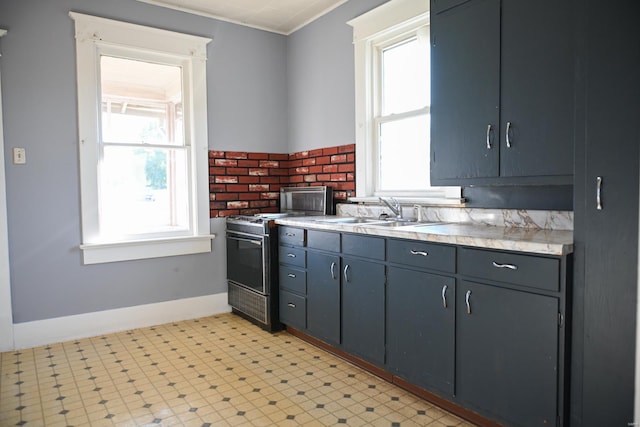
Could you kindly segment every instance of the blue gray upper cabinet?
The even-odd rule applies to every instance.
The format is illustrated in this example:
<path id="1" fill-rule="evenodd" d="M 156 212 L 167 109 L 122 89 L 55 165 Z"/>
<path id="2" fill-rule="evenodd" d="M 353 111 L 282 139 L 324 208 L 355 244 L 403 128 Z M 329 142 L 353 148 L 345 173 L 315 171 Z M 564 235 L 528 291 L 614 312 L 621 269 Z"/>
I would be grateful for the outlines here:
<path id="1" fill-rule="evenodd" d="M 433 185 L 550 184 L 571 184 L 573 175 L 574 47 L 574 33 L 572 21 L 572 2 L 565 0 L 543 0 L 535 1 L 513 0 L 432 0 L 431 35 L 432 72 L 431 129 L 431 177 Z"/>

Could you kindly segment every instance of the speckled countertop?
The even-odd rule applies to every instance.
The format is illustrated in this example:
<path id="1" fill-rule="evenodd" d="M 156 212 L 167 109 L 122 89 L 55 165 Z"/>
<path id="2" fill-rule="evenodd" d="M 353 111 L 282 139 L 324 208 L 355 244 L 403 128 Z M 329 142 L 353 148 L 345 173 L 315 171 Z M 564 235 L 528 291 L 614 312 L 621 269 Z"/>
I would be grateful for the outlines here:
<path id="1" fill-rule="evenodd" d="M 565 255 L 573 252 L 573 232 L 569 230 L 558 230 L 518 227 L 507 227 L 483 225 L 472 223 L 444 223 L 424 224 L 396 227 L 392 227 L 371 223 L 336 223 L 322 222 L 335 217 L 287 217 L 276 220 L 276 224 L 306 228 L 333 231 L 348 232 L 387 237 L 392 237 L 483 248 L 551 255 Z"/>

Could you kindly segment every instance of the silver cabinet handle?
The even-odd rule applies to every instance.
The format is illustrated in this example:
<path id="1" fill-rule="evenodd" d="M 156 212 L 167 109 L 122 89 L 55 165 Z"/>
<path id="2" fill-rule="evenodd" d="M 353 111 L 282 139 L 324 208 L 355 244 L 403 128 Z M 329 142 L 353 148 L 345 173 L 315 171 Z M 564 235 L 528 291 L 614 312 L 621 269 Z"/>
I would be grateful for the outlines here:
<path id="1" fill-rule="evenodd" d="M 471 314 L 470 297 L 472 292 L 469 290 L 468 290 L 465 295 L 465 301 L 467 309 L 467 314 Z"/>
<path id="2" fill-rule="evenodd" d="M 603 180 L 601 176 L 596 177 L 596 208 L 597 210 L 601 210 L 603 209 L 602 204 L 602 182 Z"/>
<path id="3" fill-rule="evenodd" d="M 295 233 L 287 232 L 284 234 L 289 237 L 294 237 L 295 235 Z"/>
<path id="4" fill-rule="evenodd" d="M 348 264 L 344 267 L 343 274 L 345 282 L 349 283 L 348 276 L 348 272 L 349 266 Z"/>
<path id="5" fill-rule="evenodd" d="M 296 255 L 291 253 L 289 253 L 288 252 L 287 257 L 294 258 L 296 257 Z"/>
<path id="6" fill-rule="evenodd" d="M 446 290 L 447 292 L 448 286 L 446 285 L 444 285 L 442 289 L 442 296 L 443 306 L 446 310 L 447 306 L 446 295 Z"/>
<path id="7" fill-rule="evenodd" d="M 507 122 L 506 127 L 505 135 L 506 141 L 506 146 L 509 148 L 511 148 L 510 132 L 511 130 L 511 122 Z"/>
<path id="8" fill-rule="evenodd" d="M 422 251 L 410 250 L 410 253 L 413 255 L 418 255 L 425 256 L 425 257 L 429 255 L 427 252 Z"/>
<path id="9" fill-rule="evenodd" d="M 487 149 L 491 149 L 491 140 L 490 135 L 491 137 L 491 131 L 492 127 L 490 123 L 488 126 L 487 124 L 486 139 L 486 143 Z"/>
<path id="10" fill-rule="evenodd" d="M 288 276 L 290 278 L 295 278 L 296 276 L 295 274 L 289 273 Z"/>
<path id="11" fill-rule="evenodd" d="M 494 267 L 499 268 L 506 268 L 512 270 L 516 270 L 519 268 L 515 265 L 511 264 L 501 264 L 494 261 L 493 260 L 492 264 Z"/>
<path id="12" fill-rule="evenodd" d="M 287 305 L 289 306 L 287 307 L 294 308 L 296 307 L 296 305 L 292 303 L 288 303 Z"/>
<path id="13" fill-rule="evenodd" d="M 336 263 L 332 261 L 330 269 L 332 281 L 336 279 L 335 274 L 335 269 Z"/>

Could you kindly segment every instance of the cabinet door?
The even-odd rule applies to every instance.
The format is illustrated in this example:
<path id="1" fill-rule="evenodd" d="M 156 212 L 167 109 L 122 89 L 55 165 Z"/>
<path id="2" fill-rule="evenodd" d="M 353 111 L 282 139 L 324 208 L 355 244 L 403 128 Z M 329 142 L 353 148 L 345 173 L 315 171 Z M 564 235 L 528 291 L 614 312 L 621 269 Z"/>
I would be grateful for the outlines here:
<path id="1" fill-rule="evenodd" d="M 573 175 L 574 48 L 572 2 L 567 0 L 502 0 L 500 132 L 500 175 L 504 177 Z"/>
<path id="2" fill-rule="evenodd" d="M 387 366 L 395 374 L 417 385 L 427 389 L 436 388 L 450 395 L 454 393 L 454 363 L 455 279 L 396 267 L 388 267 L 387 302 Z"/>
<path id="3" fill-rule="evenodd" d="M 578 131 L 576 154 L 575 215 L 575 269 L 572 348 L 571 425 L 586 427 L 628 425 L 634 421 L 634 393 L 640 392 L 633 379 L 637 361 L 636 344 L 637 331 L 636 316 L 638 293 L 638 225 L 640 151 L 638 119 L 640 115 L 640 24 L 640 2 L 633 0 L 612 0 L 603 8 L 602 3 L 591 0 L 579 3 L 586 16 L 584 32 L 585 51 L 580 54 L 584 65 L 585 95 L 579 104 Z M 597 177 L 602 177 L 601 209 L 596 208 Z"/>
<path id="4" fill-rule="evenodd" d="M 473 0 L 431 16 L 431 173 L 432 183 L 437 184 L 438 180 L 456 178 L 496 177 L 499 172 L 499 81 L 500 65 L 499 61 L 500 35 L 500 0 Z"/>
<path id="5" fill-rule="evenodd" d="M 336 344 L 340 344 L 340 258 L 336 255 L 326 254 L 309 251 L 307 255 L 308 259 L 307 280 L 307 329 L 311 334 L 324 341 Z"/>
<path id="6" fill-rule="evenodd" d="M 558 300 L 555 298 L 462 281 L 457 288 L 456 357 L 456 394 L 465 403 L 511 424 L 522 426 L 548 426 L 556 424 L 557 404 L 558 340 Z"/>
<path id="7" fill-rule="evenodd" d="M 344 257 L 342 261 L 342 339 L 344 349 L 349 352 L 366 360 L 379 364 L 383 364 L 385 351 L 384 341 L 385 315 L 385 268 L 383 264 Z"/>

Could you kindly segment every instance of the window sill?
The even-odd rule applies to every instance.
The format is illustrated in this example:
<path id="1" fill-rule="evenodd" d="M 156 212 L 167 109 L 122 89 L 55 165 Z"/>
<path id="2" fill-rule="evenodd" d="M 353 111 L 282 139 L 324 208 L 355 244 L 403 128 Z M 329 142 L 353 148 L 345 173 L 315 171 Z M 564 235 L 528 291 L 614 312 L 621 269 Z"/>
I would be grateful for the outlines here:
<path id="1" fill-rule="evenodd" d="M 413 197 L 409 196 L 403 197 L 393 197 L 402 204 L 418 204 L 422 206 L 437 206 L 460 207 L 464 207 L 466 200 L 462 198 L 426 197 L 421 197 L 417 196 Z M 349 202 L 360 203 L 380 204 L 379 197 L 375 196 L 369 197 L 352 197 L 348 199 Z M 383 196 L 383 198 L 388 199 L 388 196 Z"/>
<path id="2" fill-rule="evenodd" d="M 215 239 L 215 234 L 207 235 L 183 237 L 110 243 L 88 244 L 80 245 L 83 255 L 83 264 L 87 265 L 94 264 L 163 257 L 201 253 L 211 252 L 211 240 Z"/>

